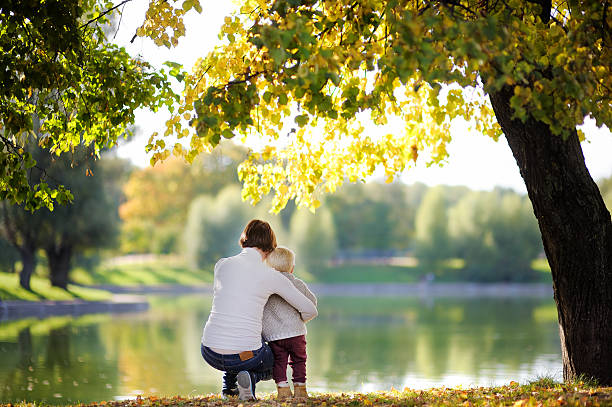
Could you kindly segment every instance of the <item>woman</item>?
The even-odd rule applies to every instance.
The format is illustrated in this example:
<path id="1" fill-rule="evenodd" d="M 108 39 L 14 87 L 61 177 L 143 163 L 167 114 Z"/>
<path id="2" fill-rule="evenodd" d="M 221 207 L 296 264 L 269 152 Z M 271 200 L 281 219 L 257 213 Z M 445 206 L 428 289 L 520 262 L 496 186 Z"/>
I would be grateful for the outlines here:
<path id="1" fill-rule="evenodd" d="M 278 294 L 299 311 L 305 322 L 317 316 L 317 310 L 313 303 L 305 296 L 285 277 L 265 264 L 264 259 L 276 246 L 276 238 L 269 224 L 260 220 L 252 220 L 247 224 L 240 238 L 241 252 L 235 256 L 219 260 L 215 266 L 212 309 L 203 331 L 201 353 L 206 362 L 216 369 L 224 371 L 224 381 L 222 393 L 227 396 L 238 394 L 241 400 L 255 400 L 255 382 L 271 379 L 274 358 L 271 349 L 261 338 L 263 309 L 270 295 Z"/>

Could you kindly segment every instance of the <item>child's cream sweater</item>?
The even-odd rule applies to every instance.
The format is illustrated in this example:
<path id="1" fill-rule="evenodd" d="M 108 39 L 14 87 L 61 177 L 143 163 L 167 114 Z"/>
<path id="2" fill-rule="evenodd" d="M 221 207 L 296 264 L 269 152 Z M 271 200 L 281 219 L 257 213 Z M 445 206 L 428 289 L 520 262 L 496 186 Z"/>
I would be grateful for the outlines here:
<path id="1" fill-rule="evenodd" d="M 262 335 L 266 341 L 273 341 L 303 335 L 307 332 L 305 324 L 301 318 L 300 313 L 279 295 L 273 294 L 269 298 L 264 307 L 262 322 Z M 317 299 L 304 282 L 296 277 L 291 273 L 282 272 L 281 274 L 290 280 L 297 289 L 313 302 L 316 307 Z"/>

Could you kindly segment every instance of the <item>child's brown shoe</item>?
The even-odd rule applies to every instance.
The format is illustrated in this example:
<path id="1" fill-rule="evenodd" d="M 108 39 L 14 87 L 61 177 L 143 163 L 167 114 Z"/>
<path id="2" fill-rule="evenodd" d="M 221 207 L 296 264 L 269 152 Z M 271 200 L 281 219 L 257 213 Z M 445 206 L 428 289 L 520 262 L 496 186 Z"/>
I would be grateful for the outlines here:
<path id="1" fill-rule="evenodd" d="M 292 397 L 293 395 L 289 386 L 278 386 L 277 384 L 277 400 L 284 400 Z"/>
<path id="2" fill-rule="evenodd" d="M 299 399 L 307 399 L 308 397 L 307 389 L 306 388 L 306 384 L 294 384 L 294 398 Z"/>

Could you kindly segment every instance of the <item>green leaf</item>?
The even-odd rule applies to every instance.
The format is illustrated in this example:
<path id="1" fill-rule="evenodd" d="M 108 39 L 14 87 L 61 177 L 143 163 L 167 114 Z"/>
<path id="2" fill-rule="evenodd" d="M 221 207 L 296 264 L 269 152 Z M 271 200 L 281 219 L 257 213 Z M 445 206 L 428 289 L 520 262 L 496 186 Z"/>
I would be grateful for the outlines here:
<path id="1" fill-rule="evenodd" d="M 278 98 L 278 104 L 282 106 L 286 105 L 288 102 L 288 98 L 286 94 L 280 94 Z"/>
<path id="2" fill-rule="evenodd" d="M 305 126 L 308 123 L 309 119 L 308 115 L 307 114 L 303 114 L 295 117 L 295 121 L 298 125 L 300 128 Z"/>

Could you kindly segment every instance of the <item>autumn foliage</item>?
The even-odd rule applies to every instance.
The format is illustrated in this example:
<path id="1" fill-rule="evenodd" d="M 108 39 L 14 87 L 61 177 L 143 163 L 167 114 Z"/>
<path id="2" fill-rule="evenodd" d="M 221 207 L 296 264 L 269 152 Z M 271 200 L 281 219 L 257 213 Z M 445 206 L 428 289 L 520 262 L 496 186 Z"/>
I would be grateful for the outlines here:
<path id="1" fill-rule="evenodd" d="M 532 384 L 520 385 L 512 380 L 509 385 L 489 388 L 434 388 L 427 390 L 415 390 L 408 388 L 401 390 L 393 389 L 386 391 L 367 393 L 348 392 L 338 393 L 315 393 L 307 400 L 288 400 L 281 403 L 276 401 L 274 395 L 259 395 L 258 401 L 245 403 L 235 398 L 223 399 L 220 395 L 214 394 L 193 397 L 173 396 L 175 397 L 140 396 L 131 400 L 93 403 L 84 407 L 164 407 L 175 406 L 180 407 L 231 406 L 332 406 L 342 407 L 347 406 L 510 406 L 514 407 L 605 406 L 612 406 L 612 388 L 599 388 L 586 385 L 581 382 L 577 384 L 555 384 L 547 378 Z"/>

